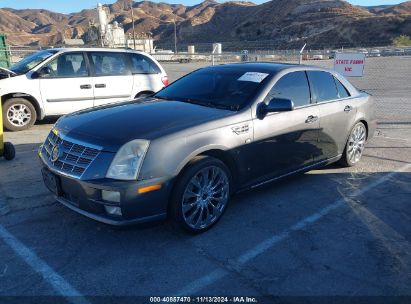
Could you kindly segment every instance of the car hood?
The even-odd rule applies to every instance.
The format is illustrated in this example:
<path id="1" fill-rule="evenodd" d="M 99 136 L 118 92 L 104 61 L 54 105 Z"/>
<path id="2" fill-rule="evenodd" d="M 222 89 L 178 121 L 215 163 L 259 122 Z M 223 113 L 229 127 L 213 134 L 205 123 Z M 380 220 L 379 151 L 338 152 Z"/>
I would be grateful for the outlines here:
<path id="1" fill-rule="evenodd" d="M 14 72 L 8 69 L 1 67 L 0 68 L 0 80 L 8 78 L 17 76 L 18 75 Z"/>
<path id="2" fill-rule="evenodd" d="M 100 147 L 104 150 L 115 152 L 124 144 L 134 139 L 145 139 L 150 140 L 200 124 L 224 117 L 235 113 L 227 110 L 218 109 L 187 103 L 176 101 L 168 101 L 151 98 L 137 101 L 105 106 L 81 111 L 70 114 L 63 117 L 57 122 L 56 128 L 61 135 L 82 143 L 86 143 Z"/>

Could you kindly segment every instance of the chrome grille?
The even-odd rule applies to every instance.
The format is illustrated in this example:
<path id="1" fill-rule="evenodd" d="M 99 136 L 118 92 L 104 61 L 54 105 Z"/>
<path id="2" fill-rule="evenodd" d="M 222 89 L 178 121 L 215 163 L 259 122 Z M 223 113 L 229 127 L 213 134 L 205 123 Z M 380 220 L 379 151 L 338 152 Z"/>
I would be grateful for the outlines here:
<path id="1" fill-rule="evenodd" d="M 60 137 L 51 131 L 46 140 L 43 146 L 43 150 L 48 161 L 51 167 L 61 172 L 77 177 L 81 177 L 84 172 L 97 156 L 100 152 L 99 150 L 65 140 Z M 60 157 L 56 161 L 52 162 L 52 154 L 53 148 L 58 144 L 63 150 Z"/>

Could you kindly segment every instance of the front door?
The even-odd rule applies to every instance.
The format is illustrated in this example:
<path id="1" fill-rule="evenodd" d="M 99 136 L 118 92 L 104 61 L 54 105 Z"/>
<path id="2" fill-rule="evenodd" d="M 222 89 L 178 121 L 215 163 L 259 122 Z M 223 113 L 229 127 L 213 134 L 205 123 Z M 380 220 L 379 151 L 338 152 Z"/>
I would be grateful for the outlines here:
<path id="1" fill-rule="evenodd" d="M 129 62 L 126 53 L 116 52 L 89 52 L 89 59 L 92 66 L 93 72 L 94 104 L 96 106 L 116 102 L 128 100 L 132 98 L 131 94 L 133 87 L 133 78 L 129 66 Z"/>
<path id="2" fill-rule="evenodd" d="M 284 98 L 292 100 L 294 104 L 294 110 L 285 112 L 269 113 L 262 119 L 256 118 L 253 120 L 254 132 L 254 140 L 252 144 L 246 146 L 246 155 L 249 173 L 249 182 L 250 184 L 273 177 L 282 175 L 308 166 L 313 163 L 316 155 L 320 153 L 318 146 L 319 111 L 316 105 L 310 103 L 310 93 L 307 78 L 304 70 L 287 74 L 278 80 L 266 97 L 264 102 L 268 103 L 272 98 Z"/>
<path id="3" fill-rule="evenodd" d="M 92 107 L 94 98 L 92 83 L 92 79 L 89 75 L 89 71 L 84 56 L 82 52 L 71 52 L 67 53 L 63 53 L 43 67 L 42 70 L 49 73 L 43 73 L 39 81 L 40 90 L 43 102 L 47 103 L 46 110 L 46 115 L 61 115 L 87 108 Z"/>

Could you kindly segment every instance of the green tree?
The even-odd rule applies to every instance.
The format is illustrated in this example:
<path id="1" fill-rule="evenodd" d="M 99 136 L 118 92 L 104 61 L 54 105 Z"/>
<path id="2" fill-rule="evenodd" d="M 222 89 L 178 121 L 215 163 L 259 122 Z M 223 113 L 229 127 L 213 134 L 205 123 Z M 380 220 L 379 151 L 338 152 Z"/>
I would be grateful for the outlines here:
<path id="1" fill-rule="evenodd" d="M 411 38 L 409 36 L 405 35 L 400 35 L 400 36 L 393 39 L 393 44 L 398 47 L 405 46 L 411 46 Z"/>

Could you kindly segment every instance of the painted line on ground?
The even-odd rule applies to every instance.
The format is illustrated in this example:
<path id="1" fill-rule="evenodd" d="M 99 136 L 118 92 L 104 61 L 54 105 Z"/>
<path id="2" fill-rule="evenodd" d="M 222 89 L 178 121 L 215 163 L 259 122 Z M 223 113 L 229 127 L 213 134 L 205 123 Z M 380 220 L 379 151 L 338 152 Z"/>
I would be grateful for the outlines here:
<path id="1" fill-rule="evenodd" d="M 11 234 L 7 229 L 0 225 L 0 239 L 12 249 L 16 255 L 17 255 L 36 272 L 42 276 L 43 280 L 52 286 L 56 293 L 60 296 L 66 297 L 68 302 L 79 304 L 91 304 L 82 295 L 44 261 L 36 255 L 36 253 L 26 246 Z"/>
<path id="2" fill-rule="evenodd" d="M 293 233 L 304 229 L 308 226 L 318 221 L 332 211 L 340 207 L 344 206 L 347 200 L 351 199 L 364 194 L 374 188 L 385 182 L 396 175 L 409 169 L 411 169 L 411 164 L 409 163 L 396 170 L 383 176 L 377 180 L 355 191 L 348 196 L 339 199 L 317 212 L 303 219 L 282 232 L 273 236 L 258 244 L 235 259 L 239 265 L 243 265 L 271 248 L 275 245 L 287 238 Z M 217 268 L 217 269 L 202 277 L 190 283 L 178 291 L 175 295 L 182 296 L 192 295 L 200 291 L 206 287 L 225 277 L 229 272 L 221 268 Z"/>

